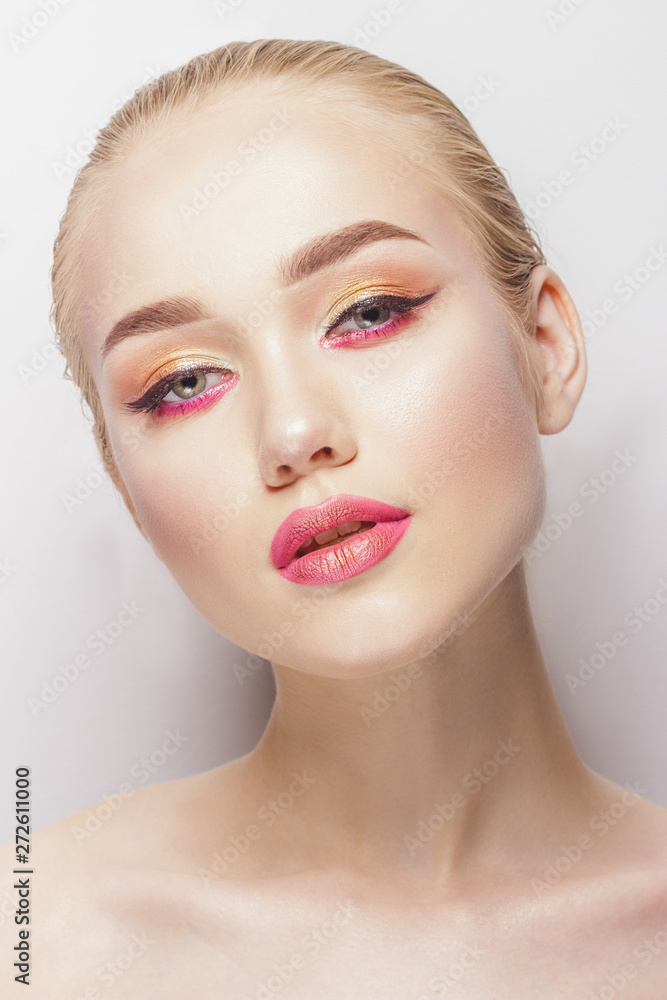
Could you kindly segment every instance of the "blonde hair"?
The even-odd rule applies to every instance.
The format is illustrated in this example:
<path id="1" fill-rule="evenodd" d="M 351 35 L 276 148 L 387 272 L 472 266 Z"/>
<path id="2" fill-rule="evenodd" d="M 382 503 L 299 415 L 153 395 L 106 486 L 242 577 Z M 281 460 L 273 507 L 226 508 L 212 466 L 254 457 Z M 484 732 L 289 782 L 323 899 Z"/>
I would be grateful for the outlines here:
<path id="1" fill-rule="evenodd" d="M 546 263 L 536 235 L 532 232 L 505 177 L 462 112 L 440 90 L 406 68 L 364 50 L 335 41 L 276 39 L 233 42 L 201 55 L 139 88 L 99 132 L 88 160 L 75 177 L 54 244 L 51 315 L 56 341 L 66 361 L 65 377 L 75 381 L 93 416 L 95 437 L 106 468 L 136 518 L 113 455 L 102 407 L 83 349 L 81 325 L 85 310 L 75 282 L 84 232 L 93 226 L 105 183 L 131 147 L 148 141 L 179 112 L 188 113 L 214 104 L 220 97 L 244 86 L 299 87 L 299 99 L 343 98 L 342 105 L 361 113 L 396 146 L 409 137 L 415 144 L 404 162 L 414 165 L 416 174 L 450 196 L 469 227 L 473 245 L 504 310 L 510 327 L 523 386 L 535 406 L 543 404 L 543 385 L 531 330 L 533 315 L 530 273 L 535 264 Z"/>

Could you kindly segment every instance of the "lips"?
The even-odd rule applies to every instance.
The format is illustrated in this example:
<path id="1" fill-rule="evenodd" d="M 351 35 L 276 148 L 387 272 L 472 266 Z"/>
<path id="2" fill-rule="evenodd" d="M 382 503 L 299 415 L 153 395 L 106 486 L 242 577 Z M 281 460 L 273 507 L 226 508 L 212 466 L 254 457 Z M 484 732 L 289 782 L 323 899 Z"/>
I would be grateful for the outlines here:
<path id="1" fill-rule="evenodd" d="M 291 513 L 278 528 L 270 548 L 271 561 L 283 576 L 296 582 L 328 582 L 323 577 L 340 579 L 360 572 L 388 554 L 407 526 L 407 521 L 400 532 L 392 523 L 410 518 L 410 512 L 374 499 L 351 495 L 341 494 L 330 497 L 317 506 L 299 508 Z M 363 553 L 364 557 L 357 566 L 336 566 L 336 558 L 344 548 L 348 552 Z M 330 530 L 343 525 L 346 533 L 339 538 L 333 536 Z M 313 542 L 314 537 L 329 532 L 323 546 Z M 306 548 L 306 554 L 299 554 L 302 548 Z M 347 522 L 359 522 L 358 527 Z M 351 541 L 355 546 L 349 549 Z M 316 563 L 319 569 L 314 573 Z"/>

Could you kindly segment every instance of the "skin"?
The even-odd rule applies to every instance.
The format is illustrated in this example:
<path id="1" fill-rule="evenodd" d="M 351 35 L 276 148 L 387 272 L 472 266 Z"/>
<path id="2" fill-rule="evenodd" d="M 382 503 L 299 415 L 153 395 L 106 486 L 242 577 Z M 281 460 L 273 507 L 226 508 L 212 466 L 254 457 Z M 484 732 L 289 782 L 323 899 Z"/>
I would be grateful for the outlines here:
<path id="1" fill-rule="evenodd" d="M 146 944 L 121 975 L 109 970 L 114 998 L 204 996 L 249 997 L 282 968 L 281 992 L 292 997 L 438 996 L 450 989 L 463 998 L 583 998 L 626 968 L 625 998 L 665 998 L 667 947 L 639 948 L 667 928 L 667 811 L 595 774 L 578 757 L 555 700 L 533 623 L 521 557 L 539 528 L 546 500 L 540 437 L 568 426 L 587 378 L 584 342 L 577 311 L 557 274 L 543 265 L 532 270 L 535 356 L 545 383 L 545 406 L 537 410 L 524 393 L 506 319 L 460 216 L 446 198 L 409 176 L 397 189 L 386 181 L 401 156 L 379 137 L 340 118 L 336 106 L 289 99 L 294 119 L 196 218 L 185 221 L 177 211 L 211 170 L 232 159 L 239 143 L 262 128 L 277 106 L 274 94 L 253 92 L 223 109 L 198 113 L 162 132 L 149 155 L 140 145 L 115 174 L 88 242 L 81 288 L 94 301 L 117 267 L 134 276 L 86 327 L 84 345 L 103 403 L 115 454 L 139 527 L 194 604 L 221 633 L 253 654 L 287 621 L 296 627 L 271 657 L 279 691 L 267 728 L 252 753 L 202 775 L 137 790 L 98 832 L 75 842 L 85 811 L 36 834 L 40 873 L 34 888 L 35 987 L 40 997 L 107 996 L 97 970 L 127 953 L 134 933 Z M 287 513 L 337 493 L 370 496 L 412 511 L 413 522 L 395 550 L 376 566 L 334 587 L 300 587 L 280 577 L 267 556 L 273 535 Z M 160 423 L 123 408 L 167 361 L 196 354 L 239 372 L 239 382 L 210 408 Z M 437 296 L 385 342 L 324 350 L 317 339 L 342 306 L 386 290 L 412 296 L 436 289 Z M 277 262 L 313 238 L 364 219 L 384 220 L 418 233 L 428 244 L 399 238 L 374 243 L 289 287 L 277 278 Z M 197 296 L 213 317 L 178 329 L 127 338 L 100 360 L 103 337 L 127 312 L 174 295 Z M 432 492 L 419 489 L 492 415 L 503 416 Z M 191 541 L 243 492 L 250 501 L 196 553 Z M 238 336 L 239 322 L 266 300 L 274 304 L 249 337 Z M 405 690 L 382 711 L 368 712 L 396 677 Z M 401 350 L 371 377 L 365 367 L 393 342 Z M 322 591 L 324 598 L 308 615 L 296 615 L 295 603 Z M 13 928 L 8 920 L 1 930 L 13 947 Z"/>

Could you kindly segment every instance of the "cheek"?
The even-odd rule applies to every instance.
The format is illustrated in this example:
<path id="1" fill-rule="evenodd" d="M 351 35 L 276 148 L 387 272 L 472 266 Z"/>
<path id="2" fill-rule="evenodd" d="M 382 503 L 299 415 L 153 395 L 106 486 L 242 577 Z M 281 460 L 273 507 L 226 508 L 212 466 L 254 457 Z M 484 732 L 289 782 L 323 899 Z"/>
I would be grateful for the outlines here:
<path id="1" fill-rule="evenodd" d="M 460 588 L 462 581 L 469 580 L 471 587 L 497 584 L 513 567 L 538 530 L 545 504 L 545 477 L 537 422 L 526 398 L 508 330 L 499 322 L 468 324 L 460 322 L 460 338 L 450 338 L 447 350 L 433 356 L 420 388 L 419 432 L 403 437 L 401 461 L 406 485 L 406 498 L 435 542 L 427 563 L 430 578 Z"/>
<path id="2" fill-rule="evenodd" d="M 181 448 L 172 442 L 167 448 L 136 456 L 132 463 L 126 463 L 126 483 L 138 516 L 154 550 L 188 598 L 223 636 L 247 648 L 256 648 L 262 637 L 257 638 L 257 573 L 243 567 L 256 568 L 254 498 L 258 495 L 258 474 L 256 469 L 240 469 L 238 455 L 225 454 L 220 447 Z"/>
<path id="3" fill-rule="evenodd" d="M 225 448 L 222 432 L 216 441 L 216 431 L 208 426 L 204 432 L 211 445 L 205 446 L 200 433 L 198 448 L 193 446 L 193 435 L 184 427 L 151 434 L 137 435 L 138 445 L 120 452 L 119 468 L 138 517 L 157 555 L 169 568 L 186 577 L 201 563 L 202 553 L 213 540 L 231 545 L 235 533 L 229 529 L 248 505 L 257 474 L 239 467 L 238 455 Z"/>
<path id="4" fill-rule="evenodd" d="M 323 611 L 309 639 L 324 646 L 324 657 L 339 659 L 330 670 L 340 670 L 348 652 L 372 673 L 402 664 L 429 651 L 476 608 L 508 575 L 538 531 L 544 508 L 544 470 L 537 422 L 526 399 L 508 330 L 492 315 L 476 315 L 469 303 L 439 326 L 426 351 L 421 341 L 416 341 L 417 351 L 406 350 L 384 379 L 365 389 L 365 415 L 375 414 L 371 435 L 367 441 L 364 482 L 374 482 L 386 498 L 415 512 L 395 569 L 355 601 L 340 599 L 330 617 Z M 344 640 L 339 631 L 342 617 L 346 623 Z"/>

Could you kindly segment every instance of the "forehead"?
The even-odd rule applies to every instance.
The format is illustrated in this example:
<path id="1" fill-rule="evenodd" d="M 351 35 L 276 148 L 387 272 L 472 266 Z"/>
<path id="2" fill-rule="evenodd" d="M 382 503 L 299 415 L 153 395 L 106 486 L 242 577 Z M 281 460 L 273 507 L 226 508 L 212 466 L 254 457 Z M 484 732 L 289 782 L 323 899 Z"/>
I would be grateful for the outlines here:
<path id="1" fill-rule="evenodd" d="M 269 283 L 276 278 L 278 260 L 312 237 L 368 218 L 385 220 L 420 233 L 430 244 L 447 250 L 455 258 L 469 238 L 458 212 L 410 165 L 408 131 L 368 112 L 354 102 L 301 100 L 300 96 L 256 91 L 229 98 L 197 111 L 179 112 L 147 138 L 136 140 L 123 161 L 112 168 L 100 194 L 93 223 L 85 230 L 80 274 L 85 302 L 102 301 L 114 274 L 123 273 L 128 278 L 104 309 L 95 313 L 107 323 L 129 309 L 177 294 L 214 295 L 241 287 L 250 280 Z"/>

